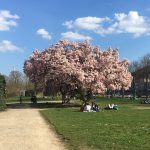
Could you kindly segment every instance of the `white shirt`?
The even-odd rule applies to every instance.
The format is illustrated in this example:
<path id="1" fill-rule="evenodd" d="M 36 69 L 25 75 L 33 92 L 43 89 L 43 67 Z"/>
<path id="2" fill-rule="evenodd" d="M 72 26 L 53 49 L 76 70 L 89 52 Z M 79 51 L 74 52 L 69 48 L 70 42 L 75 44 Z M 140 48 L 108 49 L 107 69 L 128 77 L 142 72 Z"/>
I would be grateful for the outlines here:
<path id="1" fill-rule="evenodd" d="M 86 105 L 84 109 L 84 111 L 91 111 L 91 105 Z"/>

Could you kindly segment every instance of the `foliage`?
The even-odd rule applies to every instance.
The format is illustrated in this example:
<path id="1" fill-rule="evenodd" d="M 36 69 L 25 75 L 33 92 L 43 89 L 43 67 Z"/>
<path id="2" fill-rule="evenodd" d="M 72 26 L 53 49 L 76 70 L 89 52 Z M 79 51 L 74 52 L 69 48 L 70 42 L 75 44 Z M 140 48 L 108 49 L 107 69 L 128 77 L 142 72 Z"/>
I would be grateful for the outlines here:
<path id="1" fill-rule="evenodd" d="M 28 76 L 32 83 L 34 83 L 36 89 L 40 91 L 45 91 L 46 87 L 54 95 L 60 92 L 62 95 L 62 100 L 65 101 L 66 99 L 74 96 L 78 93 L 82 95 L 82 99 L 84 100 L 86 94 L 87 100 L 94 93 L 103 93 L 109 90 L 122 89 L 127 89 L 131 86 L 132 77 L 128 70 L 128 60 L 119 61 L 119 55 L 117 49 L 113 50 L 110 48 L 104 52 L 99 49 L 101 48 L 92 46 L 89 42 L 73 43 L 63 40 L 65 41 L 60 41 L 56 44 L 41 52 L 36 49 L 26 62 L 25 60 L 24 67 L 24 73 Z"/>
<path id="2" fill-rule="evenodd" d="M 2 111 L 6 109 L 6 105 L 5 100 L 0 100 L 0 111 Z"/>
<path id="3" fill-rule="evenodd" d="M 5 91 L 6 85 L 4 76 L 0 75 L 0 110 L 4 110 L 6 108 L 5 99 Z"/>
<path id="4" fill-rule="evenodd" d="M 132 109 L 137 106 L 140 105 L 132 102 L 120 100 L 117 101 L 113 100 L 113 103 L 119 103 L 119 111 L 108 110 L 104 110 L 97 113 L 88 113 L 78 112 L 80 108 L 68 109 L 70 108 L 57 109 L 53 109 L 45 110 L 41 111 L 42 115 L 54 126 L 57 132 L 64 140 L 66 144 L 69 144 L 69 148 L 77 150 L 82 149 L 97 149 L 110 150 L 114 149 L 119 150 L 121 149 L 126 150 L 130 149 L 135 150 L 145 150 L 149 149 L 150 145 L 149 141 L 150 127 L 150 117 L 149 110 L 142 110 Z M 112 102 L 104 100 L 99 103 L 99 107 L 103 107 Z"/>

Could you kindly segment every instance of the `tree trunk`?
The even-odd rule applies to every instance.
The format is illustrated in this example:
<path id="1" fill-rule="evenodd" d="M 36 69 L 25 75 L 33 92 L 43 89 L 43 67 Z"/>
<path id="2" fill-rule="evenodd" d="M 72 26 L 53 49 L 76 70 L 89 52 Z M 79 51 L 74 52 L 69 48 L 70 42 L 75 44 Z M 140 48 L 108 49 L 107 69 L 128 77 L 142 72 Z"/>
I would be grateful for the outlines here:
<path id="1" fill-rule="evenodd" d="M 122 88 L 122 98 L 124 98 L 124 88 Z"/>
<path id="2" fill-rule="evenodd" d="M 146 100 L 148 100 L 148 78 L 146 78 Z"/>
<path id="3" fill-rule="evenodd" d="M 66 94 L 62 93 L 62 104 L 65 104 L 66 102 Z"/>
<path id="4" fill-rule="evenodd" d="M 135 78 L 133 77 L 132 89 L 133 93 L 133 98 L 135 101 L 136 97 L 136 89 Z"/>
<path id="5" fill-rule="evenodd" d="M 92 92 L 93 91 L 89 90 L 87 92 L 86 98 L 87 96 L 87 101 L 89 101 L 92 97 Z"/>
<path id="6" fill-rule="evenodd" d="M 36 97 L 37 93 L 37 86 L 35 82 L 34 84 L 34 94 Z"/>

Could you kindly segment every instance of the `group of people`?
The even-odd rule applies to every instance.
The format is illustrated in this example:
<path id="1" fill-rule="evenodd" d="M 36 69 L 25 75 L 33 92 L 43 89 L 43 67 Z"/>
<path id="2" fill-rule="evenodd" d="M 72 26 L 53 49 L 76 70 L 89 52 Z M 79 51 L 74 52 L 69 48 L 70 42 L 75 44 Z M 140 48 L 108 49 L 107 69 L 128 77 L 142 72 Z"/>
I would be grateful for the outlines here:
<path id="1" fill-rule="evenodd" d="M 85 112 L 96 112 L 100 111 L 100 109 L 96 103 L 94 102 L 91 103 L 91 104 L 88 102 L 83 102 L 80 108 L 80 111 Z"/>
<path id="2" fill-rule="evenodd" d="M 99 112 L 101 110 L 98 105 L 94 102 L 91 103 L 91 104 L 88 102 L 83 102 L 80 108 L 80 111 L 83 112 Z M 107 104 L 109 105 L 104 108 L 106 110 L 118 110 L 119 109 L 118 105 L 112 104 Z"/>

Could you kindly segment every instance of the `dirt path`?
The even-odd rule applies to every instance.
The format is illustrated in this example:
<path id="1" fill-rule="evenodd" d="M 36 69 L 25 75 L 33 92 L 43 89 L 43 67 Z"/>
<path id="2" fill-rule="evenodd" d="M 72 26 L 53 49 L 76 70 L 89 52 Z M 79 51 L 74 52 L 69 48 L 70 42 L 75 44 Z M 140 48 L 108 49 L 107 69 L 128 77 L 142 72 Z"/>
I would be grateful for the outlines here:
<path id="1" fill-rule="evenodd" d="M 38 109 L 33 109 L 27 108 L 29 109 L 8 109 L 8 110 L 4 112 L 0 112 L 0 150 L 63 150 L 65 149 L 63 145 L 58 139 L 54 133 L 46 123 L 44 119 L 41 117 Z"/>

